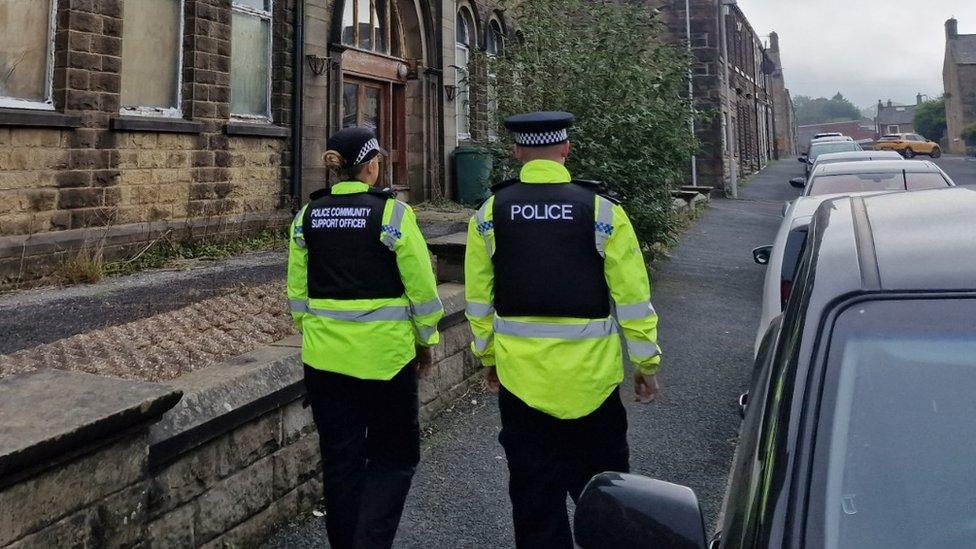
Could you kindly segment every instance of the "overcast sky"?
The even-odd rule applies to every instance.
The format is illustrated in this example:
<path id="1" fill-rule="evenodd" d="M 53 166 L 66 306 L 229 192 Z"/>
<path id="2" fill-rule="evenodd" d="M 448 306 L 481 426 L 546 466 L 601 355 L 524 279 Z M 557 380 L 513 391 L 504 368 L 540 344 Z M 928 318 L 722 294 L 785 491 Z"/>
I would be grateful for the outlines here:
<path id="1" fill-rule="evenodd" d="M 945 43 L 944 22 L 954 15 L 958 20 L 961 34 L 976 34 L 976 0 L 737 0 L 758 34 L 765 38 L 772 30 L 778 32 L 786 82 L 793 95 L 830 96 L 839 91 L 860 107 L 872 105 L 880 99 L 913 104 L 917 92 L 934 97 L 943 94 L 942 73 Z"/>

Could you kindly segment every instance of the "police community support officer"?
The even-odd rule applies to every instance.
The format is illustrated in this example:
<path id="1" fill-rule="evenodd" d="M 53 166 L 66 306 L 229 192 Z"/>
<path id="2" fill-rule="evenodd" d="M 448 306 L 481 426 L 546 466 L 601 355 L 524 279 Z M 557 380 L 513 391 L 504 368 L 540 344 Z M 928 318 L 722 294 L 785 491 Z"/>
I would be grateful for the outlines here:
<path id="1" fill-rule="evenodd" d="M 636 235 L 624 209 L 600 193 L 599 184 L 573 180 L 564 165 L 570 147 L 567 131 L 574 119 L 569 113 L 545 112 L 514 116 L 505 122 L 515 136 L 517 158 L 524 163 L 518 179 L 499 184 L 469 224 L 465 265 L 467 312 L 474 337 L 473 350 L 487 368 L 489 386 L 500 387 L 499 404 L 502 426 L 499 438 L 508 459 L 516 545 L 525 548 L 573 548 L 565 500 L 567 493 L 576 501 L 591 476 L 606 471 L 628 472 L 627 418 L 619 393 L 625 359 L 634 364 L 637 399 L 649 403 L 659 390 L 655 375 L 661 359 L 656 340 L 658 318 L 651 304 L 648 276 Z"/>
<path id="2" fill-rule="evenodd" d="M 430 367 L 429 346 L 439 343 L 438 322 L 443 314 L 428 250 L 411 209 L 388 192 L 372 188 L 379 176 L 379 155 L 383 152 L 371 130 L 350 127 L 334 134 L 328 141 L 325 165 L 338 171 L 342 181 L 314 194 L 292 224 L 287 290 L 292 314 L 303 336 L 302 353 L 308 398 L 318 430 L 323 461 L 326 522 L 329 540 L 333 549 L 391 547 L 419 457 L 418 374 Z"/>

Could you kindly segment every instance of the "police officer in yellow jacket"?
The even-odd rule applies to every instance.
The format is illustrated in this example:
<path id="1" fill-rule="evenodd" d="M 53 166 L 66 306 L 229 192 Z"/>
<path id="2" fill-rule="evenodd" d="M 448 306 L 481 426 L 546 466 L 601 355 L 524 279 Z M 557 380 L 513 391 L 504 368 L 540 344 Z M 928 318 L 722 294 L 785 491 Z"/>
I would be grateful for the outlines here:
<path id="1" fill-rule="evenodd" d="M 302 353 L 308 398 L 319 433 L 323 461 L 327 532 L 332 548 L 391 548 L 419 457 L 418 378 L 431 366 L 429 347 L 439 342 L 438 323 L 443 314 L 428 250 L 411 209 L 391 193 L 373 188 L 380 174 L 381 149 L 371 129 L 347 127 L 329 138 L 325 164 L 339 173 L 341 181 L 311 196 L 311 202 L 302 209 L 292 224 L 287 290 L 293 317 L 302 334 Z"/>
<path id="2" fill-rule="evenodd" d="M 626 213 L 593 182 L 574 181 L 564 165 L 570 149 L 567 131 L 574 119 L 569 113 L 545 112 L 512 116 L 505 123 L 515 136 L 517 158 L 523 163 L 519 178 L 494 186 L 494 195 L 483 204 L 469 224 L 465 265 L 467 315 L 474 335 L 473 350 L 487 369 L 489 387 L 498 388 L 502 428 L 499 438 L 508 459 L 516 543 L 519 548 L 573 548 L 573 543 L 565 501 L 567 493 L 576 500 L 590 477 L 604 471 L 628 472 L 627 417 L 618 391 L 626 363 L 634 364 L 637 401 L 651 402 L 659 390 L 656 374 L 662 357 L 656 343 L 657 316 L 651 304 L 648 275 L 636 235 Z"/>

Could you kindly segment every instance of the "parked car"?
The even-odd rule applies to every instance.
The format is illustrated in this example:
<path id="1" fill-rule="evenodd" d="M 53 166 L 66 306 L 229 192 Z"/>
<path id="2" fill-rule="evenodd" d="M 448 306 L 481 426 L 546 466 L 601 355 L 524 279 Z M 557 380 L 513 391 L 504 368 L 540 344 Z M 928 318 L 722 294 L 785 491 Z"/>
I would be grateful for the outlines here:
<path id="1" fill-rule="evenodd" d="M 786 312 L 769 327 L 753 369 L 751 390 L 739 399 L 743 419 L 717 534 L 709 541 L 712 548 L 828 547 L 833 548 L 893 547 L 950 548 L 976 546 L 972 509 L 976 498 L 976 475 L 972 475 L 972 458 L 976 451 L 976 331 L 976 239 L 948 236 L 976 234 L 976 190 L 958 189 L 836 198 L 821 204 L 810 227 L 811 244 L 802 259 Z M 610 547 L 707 547 L 701 511 L 694 493 L 688 488 L 634 476 L 606 473 L 591 480 L 580 499 L 575 518 L 577 541 L 583 549 Z"/>
<path id="2" fill-rule="evenodd" d="M 941 147 L 935 142 L 927 139 L 917 134 L 913 134 L 903 133 L 886 135 L 879 139 L 875 146 L 875 150 L 893 150 L 898 152 L 906 158 L 912 159 L 917 155 L 927 155 L 933 158 L 937 158 L 941 157 L 942 153 Z"/>
<path id="3" fill-rule="evenodd" d="M 826 137 L 838 137 L 843 136 L 843 134 L 839 132 L 827 132 L 823 133 L 819 133 L 814 135 L 813 139 L 818 139 Z"/>
<path id="4" fill-rule="evenodd" d="M 805 164 L 805 174 L 808 178 L 813 164 L 817 161 L 818 157 L 823 154 L 843 152 L 862 151 L 863 149 L 856 143 L 852 141 L 830 141 L 826 142 L 813 142 L 810 147 L 809 153 L 800 157 L 799 161 Z"/>
<path id="5" fill-rule="evenodd" d="M 899 160 L 904 158 L 900 154 L 894 151 L 881 151 L 864 150 L 856 151 L 821 154 L 817 159 L 813 167 L 813 172 L 820 165 L 843 162 L 853 162 L 879 160 Z"/>
<path id="6" fill-rule="evenodd" d="M 844 162 L 832 164 L 822 164 L 818 161 L 806 182 L 799 178 L 790 181 L 792 185 L 803 187 L 803 196 L 903 190 L 912 191 L 935 189 L 956 186 L 950 177 L 931 161 L 903 160 L 902 159 L 865 162 Z"/>

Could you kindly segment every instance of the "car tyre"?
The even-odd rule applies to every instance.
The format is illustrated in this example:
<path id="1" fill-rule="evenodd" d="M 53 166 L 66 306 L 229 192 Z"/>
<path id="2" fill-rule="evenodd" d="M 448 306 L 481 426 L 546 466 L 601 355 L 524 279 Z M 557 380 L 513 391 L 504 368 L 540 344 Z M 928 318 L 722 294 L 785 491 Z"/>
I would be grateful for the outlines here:
<path id="1" fill-rule="evenodd" d="M 903 156 L 907 159 L 911 159 L 915 157 L 915 153 L 913 149 L 911 147 L 907 147 L 903 152 Z"/>
<path id="2" fill-rule="evenodd" d="M 940 148 L 934 148 L 931 154 L 930 155 L 931 158 L 936 159 L 941 157 L 942 156 L 942 152 Z"/>

